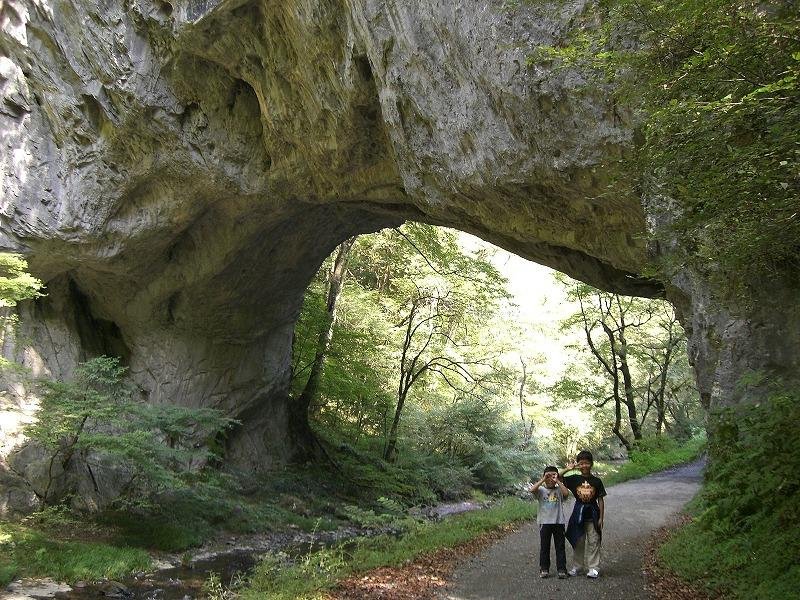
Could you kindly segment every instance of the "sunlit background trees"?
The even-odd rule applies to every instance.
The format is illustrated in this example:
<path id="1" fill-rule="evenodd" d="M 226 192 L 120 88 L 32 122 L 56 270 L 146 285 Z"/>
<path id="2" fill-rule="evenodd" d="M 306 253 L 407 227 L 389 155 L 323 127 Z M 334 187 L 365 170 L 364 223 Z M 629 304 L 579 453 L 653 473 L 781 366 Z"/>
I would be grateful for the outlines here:
<path id="1" fill-rule="evenodd" d="M 450 494 L 474 484 L 490 492 L 511 485 L 541 463 L 562 461 L 581 447 L 591 447 L 607 458 L 622 458 L 644 439 L 654 436 L 684 441 L 702 429 L 704 417 L 687 363 L 684 334 L 670 305 L 663 301 L 623 297 L 601 291 L 539 267 L 513 273 L 514 278 L 537 278 L 539 283 L 529 281 L 529 294 L 514 292 L 507 276 L 509 255 L 470 236 L 441 228 L 413 223 L 359 238 L 349 247 L 346 270 L 336 270 L 341 250 L 334 253 L 309 287 L 294 344 L 293 401 L 306 403 L 310 427 L 325 443 L 349 446 L 371 458 L 423 471 L 431 487 L 443 493 L 441 481 L 451 482 Z M 325 355 L 313 399 L 307 398 L 308 380 Z M 334 323 L 331 318 L 331 289 L 338 289 Z M 332 322 L 330 343 L 323 341 Z M 550 302 L 547 311 L 539 311 L 542 302 Z"/>

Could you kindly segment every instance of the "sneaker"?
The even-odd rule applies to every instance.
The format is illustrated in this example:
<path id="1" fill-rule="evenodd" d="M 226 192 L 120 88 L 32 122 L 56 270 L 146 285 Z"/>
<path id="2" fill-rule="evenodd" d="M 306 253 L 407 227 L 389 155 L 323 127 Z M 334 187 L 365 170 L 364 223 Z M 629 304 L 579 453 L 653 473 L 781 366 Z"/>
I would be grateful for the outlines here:
<path id="1" fill-rule="evenodd" d="M 587 573 L 587 577 L 590 578 L 597 578 L 599 577 L 599 573 L 597 569 L 589 569 Z"/>
<path id="2" fill-rule="evenodd" d="M 541 570 L 539 576 L 541 578 L 546 578 L 549 576 L 549 572 L 544 570 Z"/>
<path id="3" fill-rule="evenodd" d="M 559 571 L 558 574 L 558 578 L 561 579 L 566 579 L 568 576 L 567 572 L 563 571 Z"/>
<path id="4" fill-rule="evenodd" d="M 578 575 L 579 573 L 579 569 L 576 567 L 574 567 L 568 571 L 568 575 L 573 577 Z"/>

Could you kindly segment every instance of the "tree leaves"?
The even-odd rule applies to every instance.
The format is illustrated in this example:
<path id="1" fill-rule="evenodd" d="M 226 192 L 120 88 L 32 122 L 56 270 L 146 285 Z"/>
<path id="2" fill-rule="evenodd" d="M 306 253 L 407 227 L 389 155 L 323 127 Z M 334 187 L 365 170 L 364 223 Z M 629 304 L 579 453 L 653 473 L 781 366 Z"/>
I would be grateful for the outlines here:
<path id="1" fill-rule="evenodd" d="M 43 391 L 37 420 L 25 427 L 24 434 L 51 452 L 51 466 L 58 462 L 65 471 L 76 461 L 86 464 L 113 464 L 116 469 L 126 471 L 129 483 L 121 489 L 100 491 L 105 494 L 117 495 L 116 500 L 141 505 L 156 493 L 184 488 L 197 480 L 197 466 L 204 464 L 215 455 L 217 436 L 235 423 L 215 409 L 150 404 L 136 399 L 136 390 L 125 378 L 126 370 L 117 359 L 103 356 L 90 360 L 78 366 L 71 382 L 44 380 L 40 382 Z M 42 501 L 46 504 L 61 498 L 49 498 L 49 487 L 43 492 Z"/>

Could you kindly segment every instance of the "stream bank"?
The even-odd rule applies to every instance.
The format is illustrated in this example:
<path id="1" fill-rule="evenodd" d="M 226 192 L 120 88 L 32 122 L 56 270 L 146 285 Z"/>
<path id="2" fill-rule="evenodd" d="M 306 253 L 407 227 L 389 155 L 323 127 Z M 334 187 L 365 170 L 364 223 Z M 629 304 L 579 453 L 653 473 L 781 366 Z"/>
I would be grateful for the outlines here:
<path id="1" fill-rule="evenodd" d="M 291 528 L 285 531 L 242 535 L 224 535 L 211 540 L 201 547 L 179 555 L 159 553 L 153 555 L 153 571 L 136 573 L 120 581 L 76 582 L 71 585 L 44 579 L 25 579 L 12 582 L 4 592 L 0 592 L 0 600 L 99 600 L 105 598 L 131 600 L 191 600 L 203 596 L 203 588 L 212 573 L 225 589 L 234 585 L 246 577 L 265 555 L 282 553 L 292 559 L 297 560 L 318 549 L 327 548 L 358 539 L 384 535 L 399 535 L 401 530 L 391 525 L 377 528 L 351 526 L 341 527 L 333 531 L 321 531 L 305 532 Z M 411 510 L 409 517 L 427 520 L 437 520 L 461 513 L 485 508 L 488 503 L 458 502 Z"/>

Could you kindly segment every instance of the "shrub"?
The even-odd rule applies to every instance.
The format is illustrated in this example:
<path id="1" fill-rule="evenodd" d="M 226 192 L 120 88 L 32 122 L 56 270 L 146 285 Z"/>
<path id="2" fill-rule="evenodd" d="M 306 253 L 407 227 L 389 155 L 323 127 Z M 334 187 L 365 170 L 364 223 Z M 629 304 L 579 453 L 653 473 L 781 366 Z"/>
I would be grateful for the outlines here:
<path id="1" fill-rule="evenodd" d="M 741 598 L 769 600 L 794 596 L 800 571 L 795 558 L 800 555 L 800 528 L 796 522 L 800 510 L 800 444 L 800 389 L 783 387 L 774 390 L 769 400 L 760 404 L 733 407 L 718 412 L 712 419 L 709 449 L 711 467 L 706 474 L 706 485 L 701 494 L 695 522 L 683 530 L 662 548 L 661 554 L 667 564 L 687 579 L 701 579 L 716 589 Z"/>
<path id="2" fill-rule="evenodd" d="M 63 472 L 78 465 L 112 469 L 126 480 L 116 489 L 100 490 L 116 502 L 144 505 L 160 494 L 181 489 L 196 489 L 204 483 L 198 469 L 189 466 L 207 463 L 215 454 L 217 437 L 234 423 L 214 409 L 149 404 L 136 399 L 136 390 L 125 379 L 126 370 L 116 358 L 99 357 L 77 366 L 73 382 L 42 380 L 43 394 L 37 420 L 25 428 L 25 434 L 50 452 L 50 479 L 44 490 L 36 490 L 44 506 L 64 499 L 54 491 L 54 466 L 58 464 Z M 94 506 L 93 499 L 84 498 L 84 505 Z"/>

